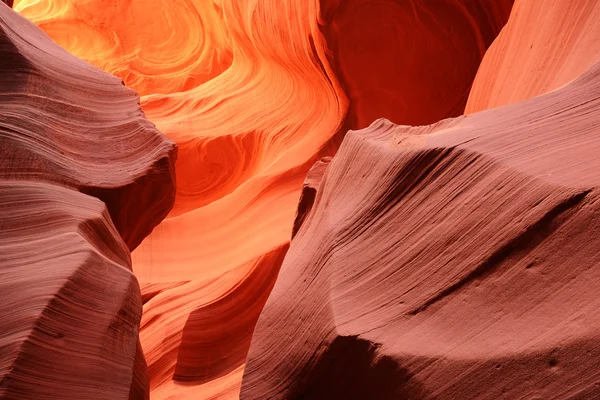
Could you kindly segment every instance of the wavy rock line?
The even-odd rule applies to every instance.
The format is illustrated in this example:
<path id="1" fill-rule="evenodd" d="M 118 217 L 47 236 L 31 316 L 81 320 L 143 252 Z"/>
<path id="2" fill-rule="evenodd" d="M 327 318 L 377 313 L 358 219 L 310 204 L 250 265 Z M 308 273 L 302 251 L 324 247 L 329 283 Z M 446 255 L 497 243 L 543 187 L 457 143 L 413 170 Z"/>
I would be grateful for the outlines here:
<path id="1" fill-rule="evenodd" d="M 27 181 L 1 181 L 0 186 L 0 243 L 1 304 L 0 341 L 0 397 L 7 399 L 37 398 L 44 399 L 84 398 L 89 399 L 128 398 L 130 391 L 143 394 L 132 398 L 144 398 L 148 392 L 148 378 L 132 381 L 135 373 L 145 374 L 145 368 L 134 369 L 142 307 L 138 283 L 132 272 L 129 253 L 112 223 L 104 204 L 97 199 L 57 185 Z"/>

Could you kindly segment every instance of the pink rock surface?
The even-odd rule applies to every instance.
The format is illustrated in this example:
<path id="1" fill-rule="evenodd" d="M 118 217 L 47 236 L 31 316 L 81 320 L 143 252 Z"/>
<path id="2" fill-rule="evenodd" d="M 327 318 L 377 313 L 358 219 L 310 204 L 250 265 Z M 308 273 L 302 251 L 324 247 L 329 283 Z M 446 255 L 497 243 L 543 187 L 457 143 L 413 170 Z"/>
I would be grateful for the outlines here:
<path id="1" fill-rule="evenodd" d="M 137 95 L 118 79 L 70 55 L 49 39 L 39 28 L 0 2 L 0 392 L 1 399 L 146 399 L 150 393 L 147 369 L 138 334 L 142 311 L 142 300 L 138 282 L 132 272 L 130 253 L 172 208 L 175 194 L 173 165 L 176 155 L 176 145 L 157 131 L 140 110 Z"/>
<path id="2" fill-rule="evenodd" d="M 134 370 L 142 306 L 138 283 L 132 272 L 129 252 L 112 223 L 105 205 L 96 198 L 49 183 L 16 180 L 0 182 L 0 312 L 0 399 L 127 399 L 130 392 L 147 393 L 147 379 L 132 380 L 135 373 L 143 373 L 144 369 Z M 137 394 L 131 399 L 143 399 L 143 395 Z"/>
<path id="3" fill-rule="evenodd" d="M 420 127 L 399 126 L 381 119 L 362 131 L 350 132 L 322 178 L 313 207 L 292 242 L 274 288 L 259 319 L 251 344 L 241 391 L 241 399 L 328 398 L 411 398 L 462 399 L 535 398 L 539 399 L 596 398 L 600 396 L 599 348 L 600 308 L 600 200 L 596 191 L 600 183 L 600 65 L 596 65 L 587 73 L 562 89 L 516 104 Z"/>
<path id="4" fill-rule="evenodd" d="M 577 78 L 591 66 L 600 60 L 600 2 L 595 0 L 568 0 L 552 1 L 516 0 L 508 23 L 487 52 L 477 73 L 465 110 L 467 114 L 524 100 L 556 89 Z"/>
<path id="5" fill-rule="evenodd" d="M 139 106 L 139 99 L 136 93 L 122 85 L 122 81 L 72 56 L 49 39 L 38 27 L 0 3 L 0 102 L 2 109 L 0 116 L 0 179 L 19 179 L 42 180 L 70 187 L 99 198 L 106 203 L 114 224 L 130 249 L 134 249 L 167 214 L 173 205 L 175 195 L 173 166 L 176 156 L 176 145 L 159 132 L 145 117 Z"/>

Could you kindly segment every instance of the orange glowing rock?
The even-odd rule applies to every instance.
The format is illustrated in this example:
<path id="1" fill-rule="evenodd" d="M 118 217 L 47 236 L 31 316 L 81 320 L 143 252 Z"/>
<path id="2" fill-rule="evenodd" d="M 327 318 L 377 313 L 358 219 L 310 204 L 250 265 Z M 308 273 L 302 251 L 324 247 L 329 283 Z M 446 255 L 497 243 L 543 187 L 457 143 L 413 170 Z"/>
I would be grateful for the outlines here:
<path id="1" fill-rule="evenodd" d="M 568 0 L 546 2 L 531 0 L 516 0 L 510 20 L 486 54 L 475 79 L 465 112 L 470 113 L 507 104 L 513 103 L 539 95 L 563 86 L 579 76 L 600 59 L 600 1 Z"/>

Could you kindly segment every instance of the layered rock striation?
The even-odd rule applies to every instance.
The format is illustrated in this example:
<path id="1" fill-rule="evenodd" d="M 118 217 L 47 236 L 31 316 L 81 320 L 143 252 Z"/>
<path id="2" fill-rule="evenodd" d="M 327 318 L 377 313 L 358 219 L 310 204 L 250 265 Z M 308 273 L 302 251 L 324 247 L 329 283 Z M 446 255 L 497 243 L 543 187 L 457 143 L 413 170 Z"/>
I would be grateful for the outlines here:
<path id="1" fill-rule="evenodd" d="M 130 253 L 171 209 L 175 196 L 174 173 L 176 146 L 145 119 L 135 92 L 123 86 L 122 81 L 74 57 L 58 46 L 38 28 L 2 3 L 0 7 L 0 197 L 0 365 L 0 396 L 4 399 L 148 399 L 149 387 L 146 366 L 139 340 L 142 300 L 139 285 L 132 271 Z"/>
<path id="2" fill-rule="evenodd" d="M 529 100 L 422 127 L 399 126 L 381 119 L 362 131 L 350 132 L 322 177 L 313 206 L 293 240 L 275 286 L 258 321 L 250 349 L 240 398 L 389 398 L 486 399 L 527 397 L 550 399 L 598 397 L 598 320 L 600 244 L 600 203 L 597 191 L 600 184 L 600 64 L 596 66 L 563 88 Z"/>

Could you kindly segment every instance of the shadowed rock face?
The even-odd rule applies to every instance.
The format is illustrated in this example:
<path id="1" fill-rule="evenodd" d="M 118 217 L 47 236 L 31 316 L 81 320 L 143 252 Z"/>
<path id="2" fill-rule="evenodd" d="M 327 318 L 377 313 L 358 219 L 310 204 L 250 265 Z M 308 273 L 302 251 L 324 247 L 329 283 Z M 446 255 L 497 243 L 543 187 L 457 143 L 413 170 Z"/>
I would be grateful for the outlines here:
<path id="1" fill-rule="evenodd" d="M 147 369 L 138 335 L 142 309 L 140 287 L 132 272 L 130 252 L 172 208 L 175 193 L 173 166 L 176 153 L 175 145 L 155 129 L 140 110 L 137 95 L 123 86 L 121 81 L 70 55 L 51 41 L 42 31 L 4 5 L 0 6 L 0 181 L 0 399 L 146 399 L 149 392 Z"/>
<path id="2" fill-rule="evenodd" d="M 507 21 L 511 10 L 512 0 L 479 1 L 465 0 L 407 1 L 397 0 L 321 0 L 323 25 L 322 29 L 330 51 L 331 62 L 350 101 L 346 127 L 350 129 L 362 129 L 378 118 L 384 117 L 396 123 L 413 125 L 430 124 L 445 118 L 458 116 L 463 113 L 472 83 L 484 53 Z"/>
<path id="3" fill-rule="evenodd" d="M 355 336 L 338 336 L 319 358 L 314 366 L 310 371 L 305 381 L 299 381 L 295 383 L 297 389 L 291 389 L 290 398 L 311 400 L 324 399 L 362 399 L 375 398 L 385 400 L 408 399 L 415 400 L 426 399 L 427 395 L 407 370 L 401 367 L 394 358 L 378 354 L 378 346 L 368 341 Z"/>
<path id="4" fill-rule="evenodd" d="M 597 192 L 600 182 L 600 65 L 595 66 L 577 80 L 558 90 L 526 101 L 423 127 L 398 126 L 381 119 L 362 131 L 349 132 L 321 179 L 312 208 L 295 236 L 271 295 L 259 319 L 251 344 L 241 392 L 241 399 L 284 398 L 313 390 L 313 374 L 320 376 L 319 361 L 350 336 L 378 345 L 377 356 L 390 358 L 406 371 L 405 378 L 432 399 L 524 397 L 556 399 L 584 396 L 599 397 L 598 346 L 600 322 L 600 199 Z M 351 368 L 352 363 L 334 357 L 330 368 Z M 354 379 L 370 386 L 368 373 Z M 378 369 L 375 357 L 369 369 Z"/>
<path id="5" fill-rule="evenodd" d="M 294 221 L 292 233 L 292 240 L 300 228 L 306 217 L 310 212 L 314 204 L 318 187 L 321 181 L 327 167 L 331 161 L 331 157 L 325 157 L 313 165 L 313 166 L 309 171 L 303 185 L 298 205 L 297 213 Z"/>

